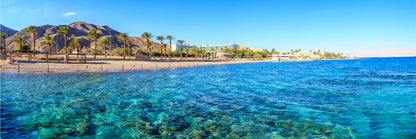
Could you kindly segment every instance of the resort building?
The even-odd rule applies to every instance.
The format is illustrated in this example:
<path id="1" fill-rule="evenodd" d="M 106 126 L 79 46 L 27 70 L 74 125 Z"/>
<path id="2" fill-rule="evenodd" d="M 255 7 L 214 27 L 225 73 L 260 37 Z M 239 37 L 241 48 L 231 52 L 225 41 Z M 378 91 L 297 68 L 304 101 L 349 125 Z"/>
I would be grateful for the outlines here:
<path id="1" fill-rule="evenodd" d="M 239 49 L 239 45 L 237 44 L 232 44 L 230 45 L 203 45 L 201 46 L 206 48 L 204 49 L 208 52 L 212 51 L 211 50 L 211 48 L 215 50 L 214 51 L 216 50 L 217 52 L 221 52 L 221 47 L 224 51 L 225 48 L 230 49 Z"/>
<path id="2" fill-rule="evenodd" d="M 272 60 L 280 60 L 297 59 L 320 59 L 321 57 L 320 55 L 316 55 L 312 54 L 309 52 L 295 52 L 297 53 L 283 55 L 279 54 L 280 55 L 272 55 Z"/>
<path id="3" fill-rule="evenodd" d="M 277 54 L 279 55 L 272 55 L 272 60 L 283 60 L 296 59 L 296 56 L 294 55 L 286 54 L 288 55 L 283 55 Z"/>
<path id="4" fill-rule="evenodd" d="M 180 52 L 181 48 L 181 45 L 179 44 L 172 44 L 171 49 L 171 51 L 174 51 L 179 50 Z M 189 49 L 193 48 L 197 48 L 197 46 L 195 45 L 187 45 L 183 44 L 182 47 L 183 49 L 188 48 Z"/>
<path id="5" fill-rule="evenodd" d="M 249 49 L 255 52 L 258 52 L 267 51 L 267 48 L 251 48 Z"/>
<path id="6" fill-rule="evenodd" d="M 232 58 L 232 55 L 227 53 L 218 53 L 217 52 L 216 57 L 220 59 L 225 59 Z"/>
<path id="7" fill-rule="evenodd" d="M 293 54 L 296 56 L 296 59 L 310 59 L 310 57 L 311 53 L 309 52 L 297 52 Z"/>

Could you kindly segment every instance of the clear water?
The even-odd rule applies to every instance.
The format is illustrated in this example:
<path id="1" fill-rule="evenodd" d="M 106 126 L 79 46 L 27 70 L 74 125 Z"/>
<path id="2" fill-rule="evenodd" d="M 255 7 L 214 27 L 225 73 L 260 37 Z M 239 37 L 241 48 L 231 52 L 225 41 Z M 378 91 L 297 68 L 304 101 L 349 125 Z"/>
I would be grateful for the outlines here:
<path id="1" fill-rule="evenodd" d="M 416 57 L 409 58 L 381 58 L 350 60 L 300 62 L 277 62 L 208 66 L 172 69 L 124 72 L 89 73 L 54 73 L 44 74 L 22 73 L 1 73 L 1 138 L 67 137 L 98 138 L 191 138 L 316 138 L 326 137 L 331 138 L 416 138 Z"/>

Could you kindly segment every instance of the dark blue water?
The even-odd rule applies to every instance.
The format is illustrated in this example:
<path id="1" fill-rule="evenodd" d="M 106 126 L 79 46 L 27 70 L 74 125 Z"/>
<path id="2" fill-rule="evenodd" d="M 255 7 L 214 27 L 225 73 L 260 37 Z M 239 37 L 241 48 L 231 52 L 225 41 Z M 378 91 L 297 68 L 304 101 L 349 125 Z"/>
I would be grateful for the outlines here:
<path id="1" fill-rule="evenodd" d="M 318 138 L 322 137 L 337 138 L 416 138 L 416 57 L 410 58 L 378 58 L 351 60 L 317 61 L 307 62 L 274 62 L 196 67 L 173 69 L 125 72 L 87 73 L 51 73 L 47 74 L 31 73 L 1 73 L 1 138 L 57 137 L 108 138 L 202 138 L 206 137 L 215 138 Z"/>

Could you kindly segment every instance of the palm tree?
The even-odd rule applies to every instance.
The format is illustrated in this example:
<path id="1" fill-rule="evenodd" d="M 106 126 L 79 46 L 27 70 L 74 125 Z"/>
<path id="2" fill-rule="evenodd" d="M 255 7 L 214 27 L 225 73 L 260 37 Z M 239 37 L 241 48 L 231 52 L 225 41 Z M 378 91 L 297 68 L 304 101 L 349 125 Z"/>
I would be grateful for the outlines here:
<path id="1" fill-rule="evenodd" d="M 100 46 L 101 44 L 104 48 L 104 51 L 105 59 L 107 55 L 106 50 L 106 46 L 111 44 L 110 43 L 110 42 L 108 38 L 102 38 L 99 43 Z"/>
<path id="2" fill-rule="evenodd" d="M 124 44 L 124 54 L 123 59 L 125 59 L 126 53 L 125 48 L 126 50 L 126 42 L 128 37 L 126 33 L 122 33 L 118 35 L 118 38 L 120 42 L 121 40 Z"/>
<path id="3" fill-rule="evenodd" d="M 7 34 L 6 33 L 2 33 L 0 36 L 3 41 L 3 48 L 5 52 L 6 53 L 7 53 L 7 49 L 6 46 L 5 41 L 7 37 Z"/>
<path id="4" fill-rule="evenodd" d="M 189 50 L 190 49 L 186 48 L 184 50 L 186 54 L 186 59 L 188 59 L 188 56 Z"/>
<path id="5" fill-rule="evenodd" d="M 206 50 L 205 52 L 206 47 L 202 47 L 203 49 L 203 57 L 205 60 L 206 56 Z"/>
<path id="6" fill-rule="evenodd" d="M 208 55 L 206 51 L 203 52 L 204 59 L 206 59 L 207 55 Z"/>
<path id="7" fill-rule="evenodd" d="M 35 49 L 35 45 L 36 31 L 36 27 L 34 26 L 29 26 L 26 30 L 26 32 L 32 33 L 33 44 L 33 48 L 34 56 L 36 52 Z"/>
<path id="8" fill-rule="evenodd" d="M 67 41 L 68 27 L 59 27 L 59 31 L 58 29 L 57 34 L 63 34 L 64 36 L 65 44 L 64 42 L 65 46 L 65 56 L 69 55 L 68 54 L 67 49 Z"/>
<path id="9" fill-rule="evenodd" d="M 169 49 L 172 50 L 171 42 L 173 38 L 174 40 L 173 36 L 169 35 L 166 36 L 166 37 L 169 41 Z M 171 60 L 171 51 L 169 51 L 169 60 Z"/>
<path id="10" fill-rule="evenodd" d="M 215 57 L 216 59 L 217 49 L 218 51 L 218 46 L 215 46 Z"/>
<path id="11" fill-rule="evenodd" d="M 181 62 L 182 58 L 183 46 L 183 43 L 186 41 L 182 40 L 178 40 L 177 42 L 180 43 L 181 47 L 180 60 Z"/>
<path id="12" fill-rule="evenodd" d="M 145 32 L 140 36 L 144 39 L 146 39 L 146 40 L 148 55 L 151 56 L 151 54 L 150 43 L 149 43 L 151 38 L 153 37 L 151 33 Z"/>
<path id="13" fill-rule="evenodd" d="M 12 41 L 15 42 L 19 44 L 22 49 L 23 44 L 26 40 L 22 38 L 24 37 L 19 36 Z"/>
<path id="14" fill-rule="evenodd" d="M 52 50 L 52 45 L 56 43 L 53 39 L 54 38 L 47 34 L 44 35 L 45 40 L 41 42 L 41 45 L 48 45 L 49 47 L 49 54 L 51 57 L 51 50 L 52 52 L 51 48 Z"/>
<path id="15" fill-rule="evenodd" d="M 126 43 L 128 46 L 128 51 L 129 59 L 132 59 L 130 58 L 131 56 L 131 48 L 132 40 L 127 40 Z"/>
<path id="16" fill-rule="evenodd" d="M 80 50 L 80 48 L 82 40 L 78 38 L 74 38 L 70 43 L 70 44 L 71 47 L 75 47 L 77 52 L 77 58 L 79 58 Z M 79 59 L 78 60 L 79 62 Z"/>
<path id="17" fill-rule="evenodd" d="M 194 55 L 194 60 L 197 56 L 198 52 L 197 48 L 191 48 L 190 51 L 190 53 Z"/>
<path id="18" fill-rule="evenodd" d="M 211 58 L 213 58 L 214 48 L 211 48 Z"/>
<path id="19" fill-rule="evenodd" d="M 157 40 L 160 40 L 161 44 L 161 56 L 160 60 L 164 59 L 163 58 L 162 56 L 163 50 L 163 40 L 165 39 L 164 36 L 157 36 Z"/>
<path id="20" fill-rule="evenodd" d="M 166 61 L 166 54 L 167 48 L 167 44 L 164 44 L 162 45 L 164 49 L 164 57 Z"/>
<path id="21" fill-rule="evenodd" d="M 98 33 L 96 29 L 93 29 L 89 32 L 87 37 L 92 37 L 93 38 L 95 42 L 94 53 L 94 59 L 96 59 L 96 51 L 97 47 L 96 49 L 97 45 L 97 39 L 99 35 L 99 31 Z"/>

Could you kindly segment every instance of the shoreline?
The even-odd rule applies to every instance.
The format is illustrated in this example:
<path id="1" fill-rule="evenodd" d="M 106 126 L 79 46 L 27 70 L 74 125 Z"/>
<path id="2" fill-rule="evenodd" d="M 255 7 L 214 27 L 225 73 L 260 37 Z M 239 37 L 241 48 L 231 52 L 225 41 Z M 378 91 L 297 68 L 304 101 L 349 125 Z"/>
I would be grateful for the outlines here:
<path id="1" fill-rule="evenodd" d="M 83 63 L 70 63 L 66 64 L 62 63 L 39 63 L 29 62 L 25 61 L 20 63 L 20 62 L 13 64 L 2 64 L 6 62 L 3 59 L 0 72 L 5 73 L 65 73 L 98 72 L 115 72 L 136 71 L 145 70 L 168 69 L 176 68 L 197 67 L 201 66 L 224 65 L 235 64 L 248 63 L 271 62 L 273 61 L 269 60 L 251 60 L 247 61 L 243 60 L 217 61 L 123 61 L 107 60 L 103 61 L 101 60 L 97 60 L 93 62 Z"/>
<path id="2" fill-rule="evenodd" d="M 1 64 L 0 73 L 5 73 L 65 73 L 106 72 L 115 72 L 134 71 L 147 70 L 166 69 L 177 68 L 196 67 L 201 66 L 222 65 L 237 64 L 248 63 L 271 62 L 299 62 L 310 61 L 333 60 L 352 60 L 350 59 L 307 59 L 283 60 L 279 61 L 273 60 L 215 60 L 190 59 L 186 59 L 182 61 L 177 60 L 177 58 L 173 58 L 173 60 L 160 60 L 156 59 L 148 61 L 122 60 L 121 57 L 114 59 L 104 59 L 90 60 L 86 63 L 49 63 L 42 61 L 27 61 L 24 59 L 15 59 L 19 62 L 12 64 L 7 64 L 7 60 L 1 60 Z"/>

